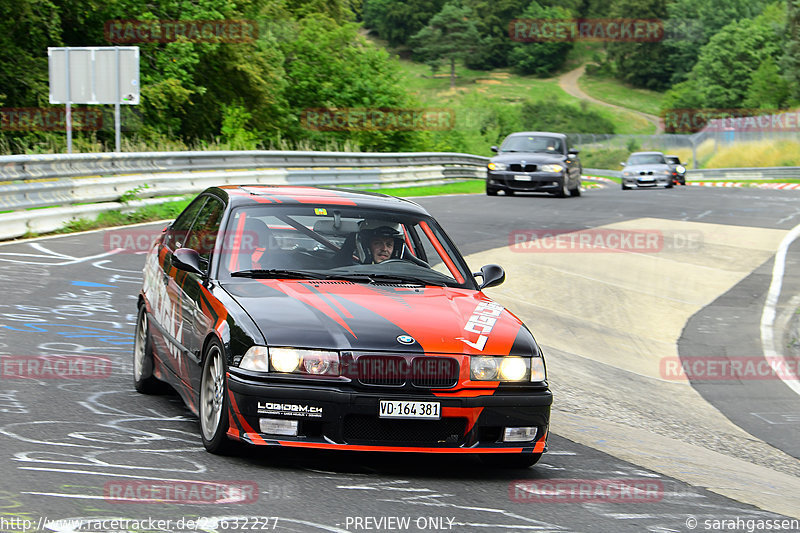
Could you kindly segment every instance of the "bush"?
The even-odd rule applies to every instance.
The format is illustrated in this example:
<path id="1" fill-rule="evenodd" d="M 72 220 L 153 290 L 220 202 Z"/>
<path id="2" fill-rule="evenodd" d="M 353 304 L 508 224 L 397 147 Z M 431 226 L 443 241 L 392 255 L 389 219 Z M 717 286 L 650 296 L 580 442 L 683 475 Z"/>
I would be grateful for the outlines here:
<path id="1" fill-rule="evenodd" d="M 522 104 L 520 112 L 521 120 L 523 128 L 528 130 L 549 131 L 568 133 L 614 133 L 614 124 L 597 113 L 569 105 L 556 102 L 534 102 L 527 101 Z"/>

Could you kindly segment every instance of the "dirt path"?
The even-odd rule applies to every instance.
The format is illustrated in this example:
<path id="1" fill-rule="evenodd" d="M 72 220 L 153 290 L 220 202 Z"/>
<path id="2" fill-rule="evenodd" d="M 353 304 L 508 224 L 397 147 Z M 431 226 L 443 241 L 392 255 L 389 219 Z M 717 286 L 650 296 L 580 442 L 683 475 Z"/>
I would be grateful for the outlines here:
<path id="1" fill-rule="evenodd" d="M 574 97 L 600 105 L 629 112 L 641 116 L 656 126 L 656 133 L 663 133 L 663 129 L 660 118 L 656 116 L 602 101 L 594 98 L 588 95 L 579 88 L 578 79 L 585 73 L 585 64 L 558 77 L 560 87 L 566 92 Z"/>

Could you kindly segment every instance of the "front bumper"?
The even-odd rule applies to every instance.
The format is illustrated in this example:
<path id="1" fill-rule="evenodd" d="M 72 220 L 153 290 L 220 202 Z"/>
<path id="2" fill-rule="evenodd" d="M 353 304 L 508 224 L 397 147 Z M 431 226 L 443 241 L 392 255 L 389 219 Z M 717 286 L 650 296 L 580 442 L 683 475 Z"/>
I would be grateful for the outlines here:
<path id="1" fill-rule="evenodd" d="M 414 393 L 393 391 L 362 391 L 338 384 L 327 385 L 265 382 L 236 374 L 235 370 L 228 374 L 230 409 L 229 437 L 252 444 L 351 450 L 456 453 L 540 453 L 544 451 L 548 429 L 552 395 L 549 390 L 487 389 L 479 391 L 457 392 Z M 441 403 L 441 416 L 439 420 L 378 418 L 379 400 L 437 401 Z M 263 418 L 298 420 L 298 435 L 289 437 L 261 433 L 259 419 Z M 502 442 L 504 427 L 537 427 L 535 439 L 527 442 Z"/>
<path id="2" fill-rule="evenodd" d="M 672 176 L 666 176 L 638 175 L 636 176 L 623 176 L 622 181 L 625 186 L 646 188 L 659 186 L 664 187 L 668 186 L 672 181 Z"/>
<path id="3" fill-rule="evenodd" d="M 487 171 L 487 187 L 498 189 L 526 192 L 561 192 L 563 181 L 567 178 L 564 172 L 552 173 L 540 172 Z"/>

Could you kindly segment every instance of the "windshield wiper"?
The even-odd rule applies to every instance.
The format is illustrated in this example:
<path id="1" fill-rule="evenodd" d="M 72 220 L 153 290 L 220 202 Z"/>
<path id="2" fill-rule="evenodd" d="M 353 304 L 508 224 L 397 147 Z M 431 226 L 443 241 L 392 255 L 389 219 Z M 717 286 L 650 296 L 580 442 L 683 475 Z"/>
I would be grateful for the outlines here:
<path id="1" fill-rule="evenodd" d="M 271 279 L 324 279 L 324 276 L 316 272 L 288 269 L 254 269 L 250 270 L 244 270 L 231 273 L 231 277 L 245 277 Z"/>
<path id="2" fill-rule="evenodd" d="M 373 273 L 357 273 L 353 274 L 333 274 L 329 275 L 324 279 L 340 279 L 348 281 L 372 283 L 382 282 L 385 283 L 411 283 L 421 285 L 429 285 L 446 286 L 445 282 L 437 282 L 413 276 L 405 275 Z"/>

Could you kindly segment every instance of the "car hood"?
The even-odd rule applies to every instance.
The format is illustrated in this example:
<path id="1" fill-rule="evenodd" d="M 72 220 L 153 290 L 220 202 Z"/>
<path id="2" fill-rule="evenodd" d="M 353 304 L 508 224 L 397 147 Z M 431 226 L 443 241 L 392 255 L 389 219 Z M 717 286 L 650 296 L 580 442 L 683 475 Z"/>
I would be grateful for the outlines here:
<path id="1" fill-rule="evenodd" d="M 523 160 L 527 163 L 536 164 L 563 164 L 566 158 L 565 156 L 557 154 L 549 154 L 533 152 L 513 152 L 509 153 L 502 153 L 491 158 L 491 162 L 507 163 L 505 164 L 517 163 Z"/>
<path id="2" fill-rule="evenodd" d="M 455 353 L 505 355 L 530 355 L 537 350 L 533 337 L 519 319 L 478 291 L 435 286 L 421 287 L 357 283 L 342 281 L 278 280 L 237 280 L 223 284 L 223 288 L 242 306 L 259 328 L 270 346 L 290 346 L 360 351 L 386 351 L 420 353 Z"/>
<path id="3" fill-rule="evenodd" d="M 623 171 L 628 171 L 637 173 L 642 172 L 661 172 L 670 170 L 669 166 L 665 164 L 649 164 L 645 165 L 636 165 L 626 166 Z"/>

